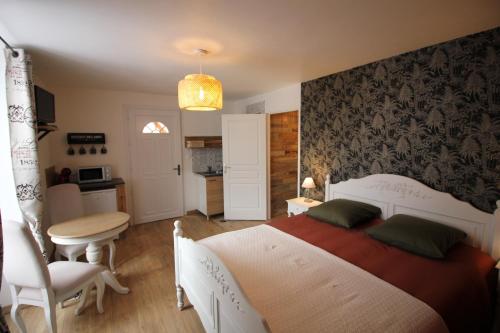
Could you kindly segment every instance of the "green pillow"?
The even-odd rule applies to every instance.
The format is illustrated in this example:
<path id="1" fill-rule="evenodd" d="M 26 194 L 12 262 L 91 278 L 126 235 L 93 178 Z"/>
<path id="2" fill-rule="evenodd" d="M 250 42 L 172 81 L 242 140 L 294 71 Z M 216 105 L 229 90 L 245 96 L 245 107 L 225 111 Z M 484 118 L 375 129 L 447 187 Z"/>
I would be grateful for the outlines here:
<path id="1" fill-rule="evenodd" d="M 375 206 L 361 202 L 344 199 L 335 199 L 321 204 L 315 207 L 309 208 L 306 214 L 309 216 L 322 221 L 347 228 L 351 228 L 361 223 L 370 221 L 380 216 L 381 214 L 381 209 Z"/>
<path id="2" fill-rule="evenodd" d="M 437 259 L 441 259 L 445 258 L 447 251 L 454 245 L 467 237 L 466 233 L 458 229 L 435 222 L 432 222 L 421 218 L 400 214 L 391 217 L 384 223 L 370 228 L 366 230 L 367 234 L 376 239 L 385 243 L 421 256 Z"/>

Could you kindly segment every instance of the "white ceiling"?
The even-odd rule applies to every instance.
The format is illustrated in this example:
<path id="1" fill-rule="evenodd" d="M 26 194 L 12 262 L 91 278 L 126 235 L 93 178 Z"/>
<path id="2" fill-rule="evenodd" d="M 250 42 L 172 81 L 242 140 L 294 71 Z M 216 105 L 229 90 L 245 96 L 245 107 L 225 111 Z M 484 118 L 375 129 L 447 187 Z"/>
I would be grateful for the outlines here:
<path id="1" fill-rule="evenodd" d="M 82 87 L 176 94 L 178 82 L 184 75 L 198 70 L 198 57 L 186 54 L 196 47 L 207 48 L 215 54 L 204 58 L 204 71 L 215 76 L 222 81 L 226 98 L 233 99 L 251 96 L 295 83 L 308 80 L 443 41 L 500 26 L 500 1 L 496 0 L 309 0 L 229 0 L 225 1 L 157 0 L 82 0 L 78 1 L 46 0 L 0 0 L 0 21 L 15 39 L 16 46 L 25 47 L 33 54 L 37 74 L 49 84 Z"/>

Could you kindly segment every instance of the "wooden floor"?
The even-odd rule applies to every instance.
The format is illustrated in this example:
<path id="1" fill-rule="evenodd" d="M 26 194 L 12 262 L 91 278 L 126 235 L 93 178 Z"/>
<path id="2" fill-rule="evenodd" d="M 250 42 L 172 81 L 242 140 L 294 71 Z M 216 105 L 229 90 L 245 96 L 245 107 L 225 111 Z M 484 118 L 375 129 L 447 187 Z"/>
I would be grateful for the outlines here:
<path id="1" fill-rule="evenodd" d="M 104 298 L 104 313 L 98 315 L 95 304 L 95 297 L 93 293 L 89 298 L 84 312 L 79 317 L 73 314 L 76 305 L 69 305 L 63 309 L 57 308 L 58 333 L 99 332 L 107 333 L 114 332 L 204 332 L 201 323 L 194 309 L 190 307 L 180 312 L 176 307 L 176 300 L 174 282 L 173 243 L 173 219 L 133 226 L 126 231 L 124 239 L 116 241 L 117 253 L 116 263 L 119 281 L 132 290 L 129 295 L 119 295 L 107 287 Z M 236 230 L 261 224 L 263 222 L 226 222 L 208 221 L 202 215 L 190 215 L 182 218 L 183 224 L 184 236 L 196 240 L 227 231 Z M 27 307 L 20 311 L 29 332 L 48 332 L 42 308 Z M 9 316 L 5 315 L 12 332 L 17 332 Z"/>

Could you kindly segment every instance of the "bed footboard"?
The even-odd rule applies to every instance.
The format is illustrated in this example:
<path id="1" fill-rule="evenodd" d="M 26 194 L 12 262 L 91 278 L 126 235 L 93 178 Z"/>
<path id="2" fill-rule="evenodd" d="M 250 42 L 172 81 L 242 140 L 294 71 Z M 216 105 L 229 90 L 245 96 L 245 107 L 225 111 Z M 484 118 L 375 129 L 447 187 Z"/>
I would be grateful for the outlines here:
<path id="1" fill-rule="evenodd" d="M 182 224 L 178 219 L 174 224 L 175 228 L 173 233 L 174 237 L 175 281 L 177 293 L 177 307 L 182 310 L 184 306 L 184 291 L 197 312 L 206 331 L 211 332 L 270 332 L 269 328 L 263 317 L 253 308 L 236 280 L 218 257 L 206 247 L 199 244 L 190 239 L 183 237 Z"/>

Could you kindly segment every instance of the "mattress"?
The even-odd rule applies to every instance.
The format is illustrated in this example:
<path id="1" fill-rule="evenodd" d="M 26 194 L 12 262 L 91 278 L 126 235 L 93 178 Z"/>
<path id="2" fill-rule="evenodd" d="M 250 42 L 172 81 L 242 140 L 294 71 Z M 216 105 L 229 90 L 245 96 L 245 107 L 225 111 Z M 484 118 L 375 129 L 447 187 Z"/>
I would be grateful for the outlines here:
<path id="1" fill-rule="evenodd" d="M 428 259 L 385 244 L 369 237 L 363 232 L 364 228 L 383 222 L 379 220 L 375 220 L 357 229 L 346 229 L 318 221 L 304 214 L 287 218 L 280 218 L 269 221 L 269 225 L 318 247 L 374 275 L 424 302 L 432 308 L 442 317 L 450 332 L 483 332 L 489 329 L 492 319 L 497 277 L 496 263 L 491 257 L 480 250 L 464 244 L 458 244 L 451 249 L 444 260 Z"/>
<path id="2" fill-rule="evenodd" d="M 449 333 L 448 329 L 439 314 L 425 303 L 398 288 L 354 265 L 315 246 L 270 226 L 264 224 L 254 227 L 220 234 L 197 241 L 214 252 L 223 262 L 225 266 L 237 280 L 251 304 L 265 319 L 272 333 L 333 332 L 414 333 Z"/>

